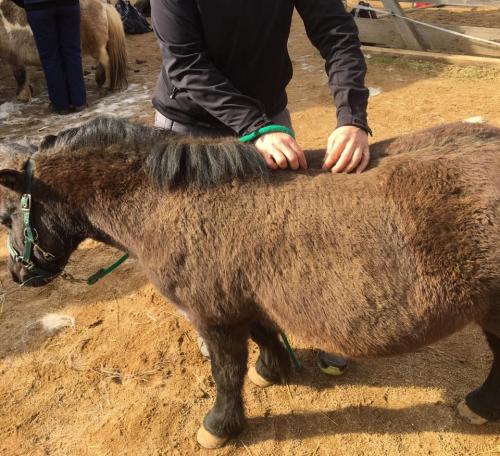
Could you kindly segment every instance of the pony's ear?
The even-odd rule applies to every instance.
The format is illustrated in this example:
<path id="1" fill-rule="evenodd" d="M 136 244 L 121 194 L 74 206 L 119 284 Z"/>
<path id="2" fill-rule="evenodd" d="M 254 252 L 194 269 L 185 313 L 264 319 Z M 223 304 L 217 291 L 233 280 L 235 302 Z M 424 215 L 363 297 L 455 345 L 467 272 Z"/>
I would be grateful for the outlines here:
<path id="1" fill-rule="evenodd" d="M 24 182 L 24 178 L 23 174 L 18 171 L 10 169 L 4 169 L 0 171 L 0 185 L 5 187 L 16 192 L 21 193 L 23 192 Z"/>

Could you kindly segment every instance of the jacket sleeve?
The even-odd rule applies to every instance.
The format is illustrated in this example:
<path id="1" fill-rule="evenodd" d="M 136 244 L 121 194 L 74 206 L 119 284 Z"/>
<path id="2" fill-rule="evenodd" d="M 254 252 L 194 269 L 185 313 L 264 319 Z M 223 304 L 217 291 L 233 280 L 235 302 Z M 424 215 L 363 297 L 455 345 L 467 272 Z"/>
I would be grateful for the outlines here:
<path id="1" fill-rule="evenodd" d="M 371 133 L 367 121 L 367 106 L 369 93 L 364 83 L 366 72 L 366 64 L 361 50 L 357 27 L 351 14 L 346 11 L 341 0 L 296 0 L 295 5 L 304 22 L 307 34 L 312 43 L 320 52 L 325 61 L 325 67 L 329 80 L 329 84 L 332 90 L 337 111 L 337 127 L 348 125 L 355 125 Z"/>
<path id="2" fill-rule="evenodd" d="M 159 41 L 163 59 L 164 69 L 175 89 L 187 91 L 192 100 L 213 116 L 232 129 L 239 135 L 248 133 L 270 122 L 264 112 L 264 107 L 259 101 L 244 95 L 235 88 L 231 83 L 216 67 L 211 60 L 204 43 L 201 24 L 199 14 L 194 0 L 151 0 L 153 28 Z"/>

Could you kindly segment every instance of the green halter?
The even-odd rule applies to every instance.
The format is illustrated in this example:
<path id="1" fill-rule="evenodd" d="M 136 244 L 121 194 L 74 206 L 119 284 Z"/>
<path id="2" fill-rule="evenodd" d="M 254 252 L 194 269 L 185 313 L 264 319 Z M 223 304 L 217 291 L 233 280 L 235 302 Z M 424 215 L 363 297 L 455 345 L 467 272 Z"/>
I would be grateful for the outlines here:
<path id="1" fill-rule="evenodd" d="M 41 253 L 46 261 L 54 261 L 55 256 L 41 248 L 38 242 L 38 234 L 31 222 L 32 196 L 31 194 L 34 169 L 34 163 L 29 159 L 26 165 L 25 174 L 25 193 L 22 195 L 20 205 L 23 216 L 24 249 L 22 255 L 14 248 L 9 236 L 7 240 L 7 247 L 10 255 L 13 261 L 20 264 L 38 277 L 43 278 L 51 278 L 59 274 L 72 280 L 76 280 L 71 275 L 62 271 L 52 272 L 35 265 L 32 259 L 35 247 Z M 87 285 L 92 285 L 110 273 L 124 262 L 129 257 L 128 252 L 108 268 L 101 269 L 86 280 Z"/>
<path id="2" fill-rule="evenodd" d="M 27 269 L 40 277 L 45 278 L 54 276 L 56 273 L 48 271 L 40 267 L 35 265 L 32 259 L 35 246 L 40 251 L 46 260 L 51 261 L 55 258 L 52 254 L 43 250 L 38 243 L 38 234 L 36 230 L 32 225 L 31 220 L 32 198 L 31 193 L 34 168 L 34 163 L 29 159 L 26 165 L 25 176 L 25 193 L 21 196 L 20 206 L 23 216 L 24 251 L 22 255 L 13 247 L 9 236 L 7 243 L 7 247 L 10 255 L 13 261 L 20 264 Z"/>

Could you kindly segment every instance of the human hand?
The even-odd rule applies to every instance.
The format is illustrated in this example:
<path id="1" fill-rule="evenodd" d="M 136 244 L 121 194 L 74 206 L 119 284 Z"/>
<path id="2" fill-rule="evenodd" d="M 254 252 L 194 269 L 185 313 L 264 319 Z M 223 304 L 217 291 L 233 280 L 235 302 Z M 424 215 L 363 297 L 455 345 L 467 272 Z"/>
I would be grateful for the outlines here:
<path id="1" fill-rule="evenodd" d="M 354 126 L 345 126 L 335 129 L 328 139 L 328 146 L 323 167 L 325 169 L 330 169 L 334 173 L 348 173 L 354 171 L 360 173 L 365 170 L 369 163 L 370 157 L 367 133 L 361 128 Z"/>
<path id="2" fill-rule="evenodd" d="M 255 146 L 264 158 L 268 167 L 272 169 L 286 169 L 289 165 L 292 170 L 296 170 L 300 168 L 307 169 L 307 163 L 304 152 L 292 136 L 285 133 L 277 132 L 272 132 L 260 136 L 255 142 Z"/>

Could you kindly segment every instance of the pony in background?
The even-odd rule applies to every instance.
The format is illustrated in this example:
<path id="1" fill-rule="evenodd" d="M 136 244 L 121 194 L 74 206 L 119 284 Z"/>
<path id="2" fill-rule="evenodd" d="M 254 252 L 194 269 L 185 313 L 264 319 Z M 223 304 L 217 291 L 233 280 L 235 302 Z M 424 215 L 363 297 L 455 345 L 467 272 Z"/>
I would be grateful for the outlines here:
<path id="1" fill-rule="evenodd" d="M 80 0 L 81 14 L 81 38 L 82 54 L 92 56 L 97 62 L 95 77 L 96 82 L 99 87 L 103 86 L 112 90 L 124 90 L 127 86 L 127 57 L 125 35 L 120 16 L 113 5 L 104 4 L 99 0 Z M 26 70 L 26 66 L 42 66 L 32 33 L 28 23 L 25 11 L 10 0 L 0 0 L 0 57 L 10 63 L 17 83 L 17 100 L 26 102 L 32 99 L 32 90 Z"/>

